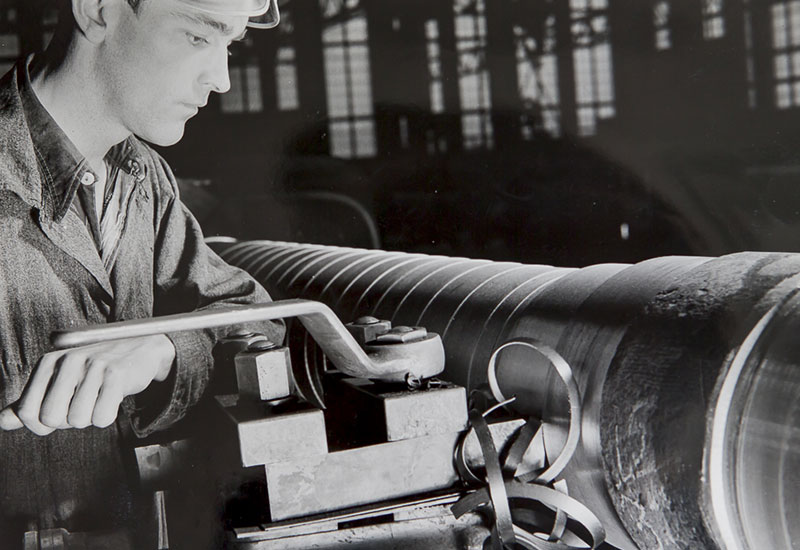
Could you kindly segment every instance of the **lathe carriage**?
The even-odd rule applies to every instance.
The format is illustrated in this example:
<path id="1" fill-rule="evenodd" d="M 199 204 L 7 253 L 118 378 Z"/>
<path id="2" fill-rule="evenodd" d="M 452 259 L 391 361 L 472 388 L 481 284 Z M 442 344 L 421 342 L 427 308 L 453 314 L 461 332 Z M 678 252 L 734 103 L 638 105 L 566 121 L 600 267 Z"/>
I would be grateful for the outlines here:
<path id="1" fill-rule="evenodd" d="M 795 254 L 741 253 L 718 258 L 666 257 L 635 264 L 606 264 L 574 269 L 261 241 L 240 243 L 221 240 L 212 244 L 225 260 L 248 271 L 269 290 L 276 303 L 115 324 L 56 335 L 57 345 L 68 346 L 121 337 L 284 318 L 291 322 L 286 345 L 237 329 L 218 346 L 216 395 L 196 412 L 203 428 L 175 441 L 154 442 L 136 449 L 141 481 L 152 488 L 160 508 L 162 548 L 213 546 L 248 549 L 297 548 L 524 548 L 568 550 L 574 548 L 794 549 L 800 544 L 800 528 L 793 520 L 800 511 L 800 375 L 797 344 L 800 256 Z"/>

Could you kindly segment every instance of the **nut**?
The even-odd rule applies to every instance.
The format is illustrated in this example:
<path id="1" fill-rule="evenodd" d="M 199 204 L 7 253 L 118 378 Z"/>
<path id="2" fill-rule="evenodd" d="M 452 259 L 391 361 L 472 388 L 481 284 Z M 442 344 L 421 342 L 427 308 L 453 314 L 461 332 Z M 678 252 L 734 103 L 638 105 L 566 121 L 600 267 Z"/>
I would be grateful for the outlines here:
<path id="1" fill-rule="evenodd" d="M 348 330 L 357 342 L 362 346 L 377 339 L 381 335 L 391 330 L 391 322 L 387 320 L 380 320 L 371 316 L 364 316 L 359 318 L 354 322 L 345 325 Z"/>

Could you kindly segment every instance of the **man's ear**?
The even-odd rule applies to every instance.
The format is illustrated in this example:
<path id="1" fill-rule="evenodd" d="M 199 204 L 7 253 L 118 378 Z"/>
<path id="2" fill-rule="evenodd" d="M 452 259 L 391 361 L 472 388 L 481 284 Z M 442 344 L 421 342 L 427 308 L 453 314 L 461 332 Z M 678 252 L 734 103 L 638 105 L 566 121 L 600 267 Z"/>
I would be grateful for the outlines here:
<path id="1" fill-rule="evenodd" d="M 72 0 L 72 7 L 73 15 L 79 31 L 92 43 L 98 43 L 102 41 L 106 34 L 109 22 L 108 17 L 113 9 L 109 9 L 114 2 L 110 2 L 107 0 Z"/>

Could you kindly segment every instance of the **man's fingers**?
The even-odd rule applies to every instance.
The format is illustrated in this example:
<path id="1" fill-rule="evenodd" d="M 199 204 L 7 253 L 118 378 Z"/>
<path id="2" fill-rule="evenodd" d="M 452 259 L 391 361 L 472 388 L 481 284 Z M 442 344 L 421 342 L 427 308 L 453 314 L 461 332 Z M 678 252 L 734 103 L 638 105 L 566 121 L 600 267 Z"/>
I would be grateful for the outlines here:
<path id="1" fill-rule="evenodd" d="M 92 425 L 92 421 L 93 415 L 100 390 L 103 383 L 104 369 L 99 365 L 96 364 L 89 367 L 83 380 L 79 385 L 74 395 L 70 404 L 67 419 L 70 426 L 81 429 Z"/>
<path id="2" fill-rule="evenodd" d="M 7 431 L 12 431 L 24 427 L 24 425 L 12 408 L 8 407 L 0 411 L 0 430 Z"/>
<path id="3" fill-rule="evenodd" d="M 57 362 L 57 369 L 55 370 L 41 406 L 39 418 L 43 425 L 54 428 L 69 427 L 67 416 L 76 388 L 83 378 L 86 368 L 84 358 L 65 354 Z"/>
<path id="4" fill-rule="evenodd" d="M 112 424 L 117 418 L 119 407 L 124 396 L 122 387 L 117 378 L 106 376 L 95 405 L 92 417 L 92 424 L 97 427 L 104 428 Z"/>
<path id="5" fill-rule="evenodd" d="M 46 436 L 56 430 L 44 425 L 37 421 L 31 422 L 30 423 L 26 422 L 10 407 L 9 407 L 0 412 L 0 430 L 9 431 L 15 430 L 24 427 L 33 433 L 40 436 Z"/>
<path id="6" fill-rule="evenodd" d="M 61 354 L 47 354 L 42 357 L 24 391 L 16 411 L 16 415 L 29 430 L 38 435 L 47 435 L 55 429 L 40 422 L 40 413 L 43 400 L 49 386 L 55 367 L 56 362 L 60 359 Z"/>

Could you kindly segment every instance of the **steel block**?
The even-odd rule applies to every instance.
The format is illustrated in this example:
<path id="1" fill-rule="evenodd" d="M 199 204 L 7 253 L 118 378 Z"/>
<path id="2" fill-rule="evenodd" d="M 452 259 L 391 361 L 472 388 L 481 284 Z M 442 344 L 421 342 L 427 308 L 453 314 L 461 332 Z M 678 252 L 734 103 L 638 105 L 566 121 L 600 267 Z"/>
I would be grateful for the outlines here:
<path id="1" fill-rule="evenodd" d="M 453 451 L 459 437 L 459 433 L 450 433 L 375 445 L 265 465 L 271 518 L 275 521 L 402 497 L 452 486 L 459 478 L 453 467 Z"/>
<path id="2" fill-rule="evenodd" d="M 368 414 L 377 415 L 385 428 L 385 441 L 396 441 L 438 434 L 458 432 L 466 429 L 468 420 L 466 392 L 464 388 L 448 383 L 422 390 L 398 390 L 396 386 L 390 386 L 362 379 L 348 378 L 340 382 L 359 394 Z"/>
<path id="3" fill-rule="evenodd" d="M 228 419 L 234 424 L 238 441 L 242 466 L 248 467 L 298 459 L 323 456 L 328 452 L 327 440 L 323 412 L 305 403 L 294 403 L 278 405 L 272 405 L 265 403 L 238 403 L 234 396 L 219 396 L 217 400 Z"/>
<path id="4" fill-rule="evenodd" d="M 267 341 L 259 341 L 250 346 L 248 350 L 238 353 L 235 358 L 235 363 L 238 391 L 241 396 L 264 401 L 284 398 L 291 395 L 293 386 L 290 370 L 290 355 L 287 347 L 277 347 Z"/>
<path id="5" fill-rule="evenodd" d="M 450 488 L 460 480 L 453 464 L 454 449 L 464 433 L 454 432 L 385 443 L 330 453 L 326 455 L 304 457 L 265 465 L 271 521 L 294 518 Z M 488 425 L 496 446 L 503 449 L 508 440 L 524 422 L 517 420 Z M 478 444 L 468 444 L 465 450 L 466 461 L 473 468 L 481 467 L 482 461 Z"/>

